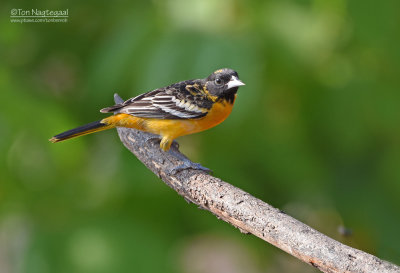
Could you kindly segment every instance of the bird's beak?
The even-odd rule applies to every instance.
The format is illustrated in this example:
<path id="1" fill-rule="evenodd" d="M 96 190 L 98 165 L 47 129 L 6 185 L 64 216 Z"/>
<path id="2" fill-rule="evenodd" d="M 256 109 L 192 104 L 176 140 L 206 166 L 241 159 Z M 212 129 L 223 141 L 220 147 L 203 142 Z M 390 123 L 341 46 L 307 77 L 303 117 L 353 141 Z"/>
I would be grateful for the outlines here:
<path id="1" fill-rule="evenodd" d="M 246 85 L 235 76 L 232 76 L 230 80 L 227 84 L 227 89 L 231 89 L 232 88 L 241 86 Z"/>

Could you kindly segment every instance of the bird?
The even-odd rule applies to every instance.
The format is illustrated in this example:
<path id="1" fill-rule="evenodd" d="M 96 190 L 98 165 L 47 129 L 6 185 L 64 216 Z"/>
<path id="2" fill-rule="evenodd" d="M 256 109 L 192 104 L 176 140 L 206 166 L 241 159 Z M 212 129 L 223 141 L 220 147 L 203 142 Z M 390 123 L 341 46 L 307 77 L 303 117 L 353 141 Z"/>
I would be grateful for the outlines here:
<path id="1" fill-rule="evenodd" d="M 231 113 L 237 95 L 238 87 L 245 85 L 240 79 L 237 72 L 228 68 L 223 68 L 215 71 L 206 78 L 183 81 L 150 91 L 109 107 L 104 108 L 99 111 L 102 113 L 111 113 L 114 115 L 64 132 L 56 135 L 49 140 L 54 143 L 84 135 L 117 127 L 123 127 L 132 128 L 154 134 L 161 137 L 160 148 L 167 153 L 173 141 L 178 137 L 203 131 L 211 128 L 223 122 Z"/>

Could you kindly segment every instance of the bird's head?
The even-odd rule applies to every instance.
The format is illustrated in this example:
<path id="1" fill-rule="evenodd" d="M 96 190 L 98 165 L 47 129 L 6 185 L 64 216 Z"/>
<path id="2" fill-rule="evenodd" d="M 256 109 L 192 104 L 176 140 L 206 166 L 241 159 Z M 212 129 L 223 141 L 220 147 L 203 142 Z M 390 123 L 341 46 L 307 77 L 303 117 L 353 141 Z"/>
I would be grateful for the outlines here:
<path id="1" fill-rule="evenodd" d="M 241 80 L 240 82 L 237 72 L 231 69 L 225 68 L 217 70 L 207 77 L 206 82 L 206 87 L 211 96 L 216 96 L 219 98 L 225 98 L 229 100 L 233 98 L 237 91 L 239 86 L 245 85 Z"/>

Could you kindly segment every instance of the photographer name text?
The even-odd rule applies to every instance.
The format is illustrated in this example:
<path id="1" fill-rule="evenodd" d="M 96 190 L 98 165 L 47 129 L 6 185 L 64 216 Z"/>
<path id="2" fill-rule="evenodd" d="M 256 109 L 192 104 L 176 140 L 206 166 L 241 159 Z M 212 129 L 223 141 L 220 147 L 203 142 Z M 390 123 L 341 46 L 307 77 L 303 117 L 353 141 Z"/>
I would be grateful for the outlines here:
<path id="1" fill-rule="evenodd" d="M 62 10 L 53 10 L 45 9 L 47 10 L 33 9 L 28 10 L 22 9 L 12 9 L 11 12 L 11 17 L 66 17 L 70 16 L 68 14 L 69 10 L 68 9 Z"/>

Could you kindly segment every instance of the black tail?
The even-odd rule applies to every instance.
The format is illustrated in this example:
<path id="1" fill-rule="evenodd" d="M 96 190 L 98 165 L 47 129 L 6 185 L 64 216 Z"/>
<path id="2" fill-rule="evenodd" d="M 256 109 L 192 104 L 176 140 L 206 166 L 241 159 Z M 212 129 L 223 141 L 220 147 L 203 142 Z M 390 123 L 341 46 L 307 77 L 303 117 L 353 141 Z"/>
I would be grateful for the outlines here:
<path id="1" fill-rule="evenodd" d="M 54 143 L 57 142 L 76 137 L 104 130 L 115 127 L 114 125 L 111 125 L 103 123 L 101 121 L 96 121 L 76 128 L 66 131 L 55 136 L 50 139 L 49 140 Z"/>

